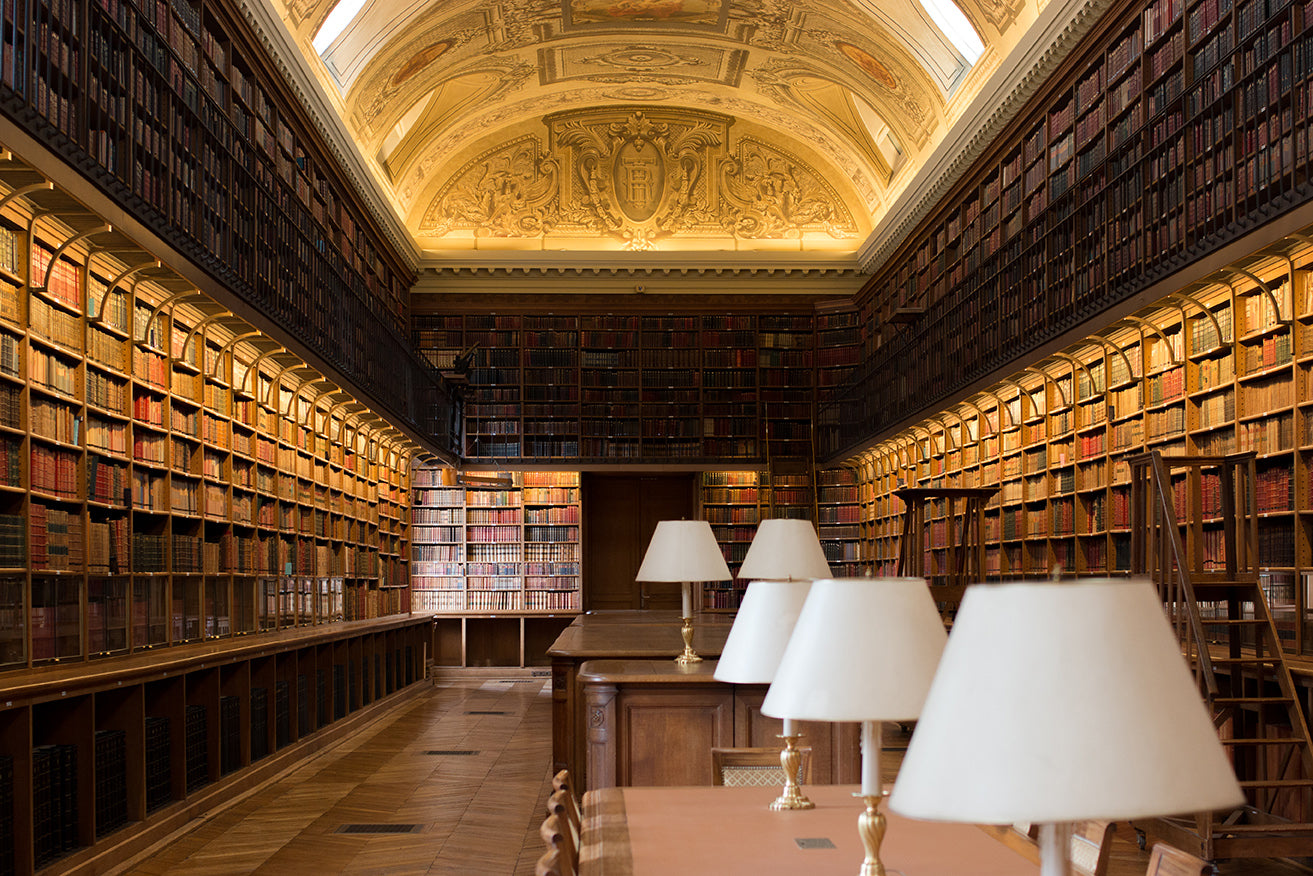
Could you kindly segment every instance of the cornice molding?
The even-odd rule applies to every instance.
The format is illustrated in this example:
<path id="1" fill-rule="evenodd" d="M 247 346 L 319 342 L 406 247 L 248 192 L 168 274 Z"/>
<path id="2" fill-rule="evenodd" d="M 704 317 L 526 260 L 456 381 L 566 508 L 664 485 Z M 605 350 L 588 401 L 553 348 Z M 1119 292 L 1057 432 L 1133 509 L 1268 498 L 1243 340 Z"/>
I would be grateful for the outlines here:
<path id="1" fill-rule="evenodd" d="M 1113 0 L 1056 0 L 1047 4 L 1025 39 L 1004 58 L 993 75 L 922 166 L 917 184 L 905 190 L 889 207 L 857 254 L 862 271 L 869 274 L 876 272 L 960 180 L 1018 114 L 1112 4 Z"/>
<path id="2" fill-rule="evenodd" d="M 382 190 L 375 176 L 365 164 L 355 143 L 336 109 L 331 105 L 289 30 L 268 0 L 238 0 L 236 6 L 296 99 L 314 124 L 344 174 L 396 251 L 412 272 L 418 272 L 420 253 L 411 234 L 393 208 L 390 196 Z"/>
<path id="3" fill-rule="evenodd" d="M 454 292 L 466 283 L 477 284 L 489 295 L 487 280 L 496 278 L 506 283 L 505 292 L 546 291 L 614 294 L 641 291 L 670 293 L 791 294 L 806 292 L 851 296 L 858 292 L 866 279 L 852 254 L 820 255 L 816 254 L 757 252 L 736 255 L 722 252 L 687 253 L 575 252 L 534 252 L 431 256 L 421 260 L 421 274 L 411 294 Z"/>
<path id="4" fill-rule="evenodd" d="M 469 292 L 495 297 L 499 294 L 544 293 L 583 295 L 785 295 L 814 294 L 852 298 L 867 280 L 851 257 L 830 262 L 794 258 L 786 259 L 768 253 L 750 262 L 730 263 L 724 259 L 697 258 L 698 254 L 672 254 L 668 263 L 620 258 L 611 253 L 591 253 L 579 258 L 572 254 L 552 254 L 568 257 L 544 262 L 538 259 L 511 264 L 505 259 L 460 260 L 445 264 L 426 263 L 411 293 L 415 295 Z"/>

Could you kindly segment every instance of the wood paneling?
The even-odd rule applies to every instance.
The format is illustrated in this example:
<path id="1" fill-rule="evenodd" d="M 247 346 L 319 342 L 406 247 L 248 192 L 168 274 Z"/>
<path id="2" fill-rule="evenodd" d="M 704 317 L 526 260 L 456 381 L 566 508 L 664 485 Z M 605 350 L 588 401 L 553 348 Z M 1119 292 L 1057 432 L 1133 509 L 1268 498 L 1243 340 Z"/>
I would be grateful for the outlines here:
<path id="1" fill-rule="evenodd" d="M 697 482 L 693 473 L 618 475 L 583 473 L 581 480 L 583 517 L 584 603 L 585 610 L 662 609 L 679 609 L 679 585 L 646 585 L 640 588 L 634 579 L 658 521 L 670 519 L 693 519 L 696 515 Z"/>

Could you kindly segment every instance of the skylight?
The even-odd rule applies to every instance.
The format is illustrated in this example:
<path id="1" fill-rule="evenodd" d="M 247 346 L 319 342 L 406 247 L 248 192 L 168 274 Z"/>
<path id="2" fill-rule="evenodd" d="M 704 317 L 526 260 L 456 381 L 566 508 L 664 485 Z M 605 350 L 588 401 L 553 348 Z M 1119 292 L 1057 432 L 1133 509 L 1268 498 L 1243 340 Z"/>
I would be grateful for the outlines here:
<path id="1" fill-rule="evenodd" d="M 974 65 L 983 52 L 984 47 L 974 28 L 953 0 L 920 0 L 923 6 L 939 28 L 965 58 L 969 65 Z"/>
<path id="2" fill-rule="evenodd" d="M 313 46 L 316 53 L 322 56 L 327 49 L 356 16 L 365 4 L 366 0 L 339 0 L 325 20 L 313 41 Z"/>

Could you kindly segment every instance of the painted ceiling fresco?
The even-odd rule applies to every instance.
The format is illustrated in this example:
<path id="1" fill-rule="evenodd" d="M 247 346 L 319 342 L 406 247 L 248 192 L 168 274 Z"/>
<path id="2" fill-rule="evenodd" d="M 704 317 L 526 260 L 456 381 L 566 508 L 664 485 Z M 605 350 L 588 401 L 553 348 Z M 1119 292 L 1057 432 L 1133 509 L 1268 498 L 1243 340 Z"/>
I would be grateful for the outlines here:
<path id="1" fill-rule="evenodd" d="M 789 247 L 801 251 L 854 252 L 990 70 L 1036 14 L 1033 0 L 957 0 L 986 50 L 973 67 L 917 0 L 502 0 L 370 0 L 320 54 L 312 43 L 338 0 L 282 0 L 282 18 L 340 110 L 344 123 L 422 251 L 487 249 L 723 251 Z"/>

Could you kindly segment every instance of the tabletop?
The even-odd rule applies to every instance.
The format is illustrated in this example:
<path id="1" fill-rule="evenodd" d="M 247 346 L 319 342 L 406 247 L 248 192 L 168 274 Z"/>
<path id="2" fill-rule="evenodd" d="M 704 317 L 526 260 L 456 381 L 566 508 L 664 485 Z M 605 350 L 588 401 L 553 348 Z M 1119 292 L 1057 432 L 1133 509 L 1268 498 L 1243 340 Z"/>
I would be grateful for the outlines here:
<path id="1" fill-rule="evenodd" d="M 856 825 L 864 806 L 854 794 L 856 786 L 808 786 L 803 791 L 817 806 L 812 811 L 770 812 L 767 805 L 777 796 L 779 788 L 681 787 L 604 788 L 585 794 L 580 876 L 714 876 L 800 874 L 852 876 L 860 867 L 864 856 Z M 963 824 L 915 821 L 887 813 L 889 823 L 881 855 L 890 876 L 1038 876 L 1038 855 L 1033 845 L 1006 829 Z"/>

